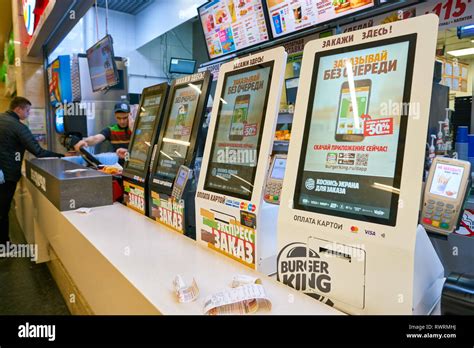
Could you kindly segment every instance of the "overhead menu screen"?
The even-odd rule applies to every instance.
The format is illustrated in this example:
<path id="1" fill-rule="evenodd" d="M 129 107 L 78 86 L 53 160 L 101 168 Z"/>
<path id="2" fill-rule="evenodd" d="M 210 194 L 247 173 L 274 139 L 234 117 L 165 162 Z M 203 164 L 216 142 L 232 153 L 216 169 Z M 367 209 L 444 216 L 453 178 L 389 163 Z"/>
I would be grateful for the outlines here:
<path id="1" fill-rule="evenodd" d="M 281 0 L 266 0 L 273 36 L 278 37 L 295 32 L 326 22 L 333 20 L 339 17 L 345 16 L 374 6 L 375 0 Z"/>
<path id="2" fill-rule="evenodd" d="M 184 164 L 189 149 L 193 126 L 200 95 L 202 83 L 197 83 L 193 84 L 188 84 L 175 88 L 172 98 L 172 103 L 170 111 L 166 121 L 165 131 L 159 151 L 158 162 L 155 177 L 172 182 L 173 182 L 177 174 L 179 167 Z"/>
<path id="3" fill-rule="evenodd" d="M 211 59 L 262 43 L 269 40 L 269 34 L 267 28 L 264 14 L 263 5 L 261 0 L 213 0 L 199 8 L 199 14 L 209 54 Z"/>
<path id="4" fill-rule="evenodd" d="M 432 182 L 430 189 L 430 193 L 438 195 L 446 198 L 457 199 L 459 191 L 461 187 L 461 182 L 463 177 L 464 171 L 463 167 L 454 166 L 446 164 L 438 163 L 436 167 Z"/>
<path id="5" fill-rule="evenodd" d="M 220 99 L 220 104 L 213 139 L 210 160 L 203 189 L 245 199 L 251 199 L 264 121 L 273 65 L 273 61 L 249 68 L 227 73 L 224 79 L 223 89 Z"/>
<path id="6" fill-rule="evenodd" d="M 155 122 L 157 119 L 163 97 L 162 93 L 145 96 L 136 121 L 134 137 L 129 150 L 130 153 L 127 167 L 144 172 L 147 160 L 150 155 L 154 145 L 152 142 Z"/>
<path id="7" fill-rule="evenodd" d="M 407 117 L 417 117 L 419 111 L 416 103 L 409 104 L 416 34 L 407 36 L 329 51 L 316 53 L 307 115 L 295 195 L 295 205 L 297 209 L 305 210 L 394 226 L 396 222 L 407 121 Z"/>

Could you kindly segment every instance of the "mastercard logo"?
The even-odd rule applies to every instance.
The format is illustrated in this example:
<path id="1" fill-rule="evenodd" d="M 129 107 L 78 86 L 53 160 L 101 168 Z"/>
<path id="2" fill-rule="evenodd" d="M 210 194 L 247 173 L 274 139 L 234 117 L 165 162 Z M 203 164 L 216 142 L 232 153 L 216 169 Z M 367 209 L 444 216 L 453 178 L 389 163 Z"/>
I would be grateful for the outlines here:
<path id="1" fill-rule="evenodd" d="M 353 233 L 357 233 L 359 230 L 360 229 L 356 226 L 351 226 L 351 232 Z"/>
<path id="2" fill-rule="evenodd" d="M 251 204 L 244 203 L 246 202 L 241 202 L 240 207 L 241 210 L 246 210 L 252 212 L 254 212 L 256 210 L 256 206 L 255 205 L 250 203 Z"/>

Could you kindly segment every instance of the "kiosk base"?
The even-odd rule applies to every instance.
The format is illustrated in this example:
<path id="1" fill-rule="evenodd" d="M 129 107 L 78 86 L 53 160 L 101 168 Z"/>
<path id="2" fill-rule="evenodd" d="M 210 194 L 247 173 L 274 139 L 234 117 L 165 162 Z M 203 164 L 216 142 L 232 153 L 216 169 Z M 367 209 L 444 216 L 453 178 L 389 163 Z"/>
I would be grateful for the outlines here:
<path id="1" fill-rule="evenodd" d="M 258 247 L 257 253 L 258 255 L 258 270 L 263 273 L 269 275 L 276 274 L 277 256 L 278 248 L 276 235 L 278 218 L 279 205 L 276 205 L 263 202 L 261 208 L 261 220 L 259 221 L 258 232 L 258 239 L 265 242 L 257 243 Z"/>
<path id="2" fill-rule="evenodd" d="M 413 315 L 429 315 L 440 300 L 443 286 L 445 280 L 444 275 L 444 268 L 425 230 L 422 225 L 418 225 L 416 236 L 414 278 L 413 287 L 414 285 L 413 300 Z"/>

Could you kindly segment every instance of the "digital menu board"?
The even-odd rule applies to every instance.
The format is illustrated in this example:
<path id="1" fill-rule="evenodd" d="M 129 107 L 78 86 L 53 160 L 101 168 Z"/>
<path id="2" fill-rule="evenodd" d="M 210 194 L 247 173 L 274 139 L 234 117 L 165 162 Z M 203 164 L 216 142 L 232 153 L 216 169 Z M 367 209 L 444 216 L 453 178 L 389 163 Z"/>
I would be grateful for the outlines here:
<path id="1" fill-rule="evenodd" d="M 266 0 L 273 37 L 279 37 L 285 35 L 344 16 L 375 6 L 375 0 Z"/>
<path id="2" fill-rule="evenodd" d="M 93 91 L 96 92 L 115 85 L 119 83 L 119 76 L 115 62 L 112 36 L 107 35 L 93 46 L 87 50 L 87 58 L 92 87 Z"/>
<path id="3" fill-rule="evenodd" d="M 179 167 L 184 164 L 190 146 L 191 137 L 200 95 L 201 95 L 202 82 L 191 84 L 185 84 L 176 88 L 171 99 L 172 103 L 171 108 L 167 117 L 164 133 L 159 151 L 155 177 L 169 182 L 173 182 L 178 172 Z"/>
<path id="4" fill-rule="evenodd" d="M 262 1 L 260 0 L 214 0 L 201 6 L 198 10 L 210 58 L 213 59 L 223 55 L 229 54 L 245 48 L 253 46 L 269 40 L 269 34 L 266 24 Z"/>
<path id="5" fill-rule="evenodd" d="M 129 158 L 126 167 L 140 171 L 144 171 L 149 157 L 154 146 L 153 139 L 157 117 L 160 117 L 161 104 L 165 96 L 166 89 L 162 88 L 151 94 L 145 94 L 139 112 L 137 119 L 136 117 L 134 135 L 129 148 Z"/>
<path id="6" fill-rule="evenodd" d="M 416 34 L 361 45 L 316 53 L 301 155 L 295 193 L 295 208 L 394 226 L 396 221 L 407 121 L 408 116 L 416 115 L 416 108 L 410 105 L 410 95 Z"/>
<path id="7" fill-rule="evenodd" d="M 273 62 L 270 62 L 244 69 L 226 73 L 224 80 L 224 86 L 220 100 L 219 110 L 217 116 L 216 128 L 214 132 L 210 160 L 203 189 L 250 200 L 252 194 L 266 109 L 273 66 Z"/>
<path id="8" fill-rule="evenodd" d="M 458 196 L 464 172 L 464 168 L 462 167 L 439 163 L 436 166 L 435 171 L 430 189 L 430 193 L 438 195 L 447 198 L 456 199 Z"/>

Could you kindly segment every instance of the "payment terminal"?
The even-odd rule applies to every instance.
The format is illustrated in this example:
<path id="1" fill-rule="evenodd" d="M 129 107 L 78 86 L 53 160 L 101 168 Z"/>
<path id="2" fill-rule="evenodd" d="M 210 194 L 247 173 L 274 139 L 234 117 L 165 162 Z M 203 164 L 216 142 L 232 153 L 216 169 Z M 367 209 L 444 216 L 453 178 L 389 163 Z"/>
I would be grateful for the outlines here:
<path id="1" fill-rule="evenodd" d="M 431 166 L 427 182 L 426 183 L 422 211 L 421 222 L 428 231 L 437 232 L 443 234 L 447 234 L 453 232 L 457 227 L 463 212 L 463 208 L 465 200 L 469 192 L 471 181 L 471 167 L 470 162 L 440 157 L 436 157 Z"/>
<path id="2" fill-rule="evenodd" d="M 183 165 L 181 165 L 178 171 L 178 173 L 175 179 L 172 191 L 172 195 L 176 200 L 180 200 L 187 183 L 191 176 L 191 169 Z"/>
<path id="3" fill-rule="evenodd" d="M 271 167 L 267 177 L 264 194 L 264 199 L 267 203 L 274 204 L 279 204 L 281 195 L 282 186 L 286 167 L 287 155 L 279 154 L 273 156 Z"/>

